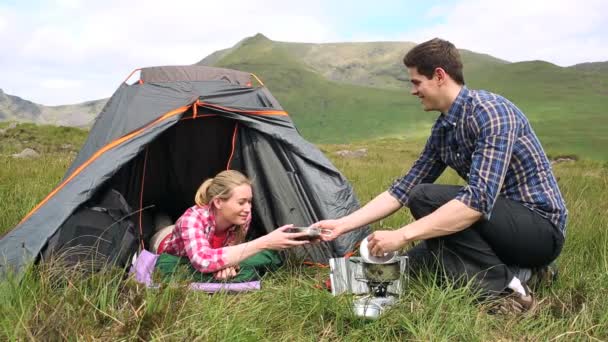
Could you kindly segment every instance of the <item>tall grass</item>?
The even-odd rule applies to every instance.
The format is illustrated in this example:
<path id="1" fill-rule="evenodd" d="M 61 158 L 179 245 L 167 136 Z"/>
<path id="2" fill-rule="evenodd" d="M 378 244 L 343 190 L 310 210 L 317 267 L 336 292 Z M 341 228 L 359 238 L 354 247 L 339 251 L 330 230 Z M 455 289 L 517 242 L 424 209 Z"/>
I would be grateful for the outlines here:
<path id="1" fill-rule="evenodd" d="M 328 269 L 310 268 L 291 263 L 263 279 L 261 291 L 235 295 L 223 293 L 212 295 L 187 290 L 186 284 L 172 284 L 149 290 L 125 277 L 123 271 L 114 269 L 100 274 L 86 275 L 63 268 L 58 263 L 31 267 L 20 283 L 12 277 L 0 283 L 0 340 L 262 340 L 348 341 L 369 340 L 484 340 L 608 340 L 608 186 L 608 163 L 581 160 L 555 164 L 554 168 L 570 211 L 567 241 L 558 262 L 560 276 L 556 284 L 537 293 L 541 302 L 539 310 L 531 316 L 490 316 L 466 288 L 453 290 L 437 286 L 430 276 L 409 280 L 399 303 L 375 322 L 359 319 L 350 311 L 351 298 L 344 296 L 333 297 L 328 291 L 317 288 L 328 278 Z M 420 140 L 382 139 L 347 145 L 322 145 L 322 149 L 352 182 L 361 201 L 366 202 L 385 189 L 411 165 L 424 141 Z M 32 160 L 17 160 L 5 155 L 0 156 L 0 202 L 2 206 L 0 233 L 7 231 L 56 185 L 73 155 L 57 152 Z M 413 220 L 406 209 L 374 225 L 375 229 L 393 229 Z M 333 152 L 341 149 L 368 148 L 367 156 L 360 158 L 341 158 Z M 448 172 L 438 180 L 443 183 L 462 183 L 453 172 Z"/>

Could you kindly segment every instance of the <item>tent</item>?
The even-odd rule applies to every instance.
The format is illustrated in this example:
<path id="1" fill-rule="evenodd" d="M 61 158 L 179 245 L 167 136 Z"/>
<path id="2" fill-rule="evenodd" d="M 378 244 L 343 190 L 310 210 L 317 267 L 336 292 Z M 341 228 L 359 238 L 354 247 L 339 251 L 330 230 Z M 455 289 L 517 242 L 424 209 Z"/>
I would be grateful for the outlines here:
<path id="1" fill-rule="evenodd" d="M 117 189 L 135 212 L 132 217 L 145 247 L 152 230 L 146 220 L 150 213 L 161 210 L 175 220 L 193 203 L 194 193 L 203 180 L 225 169 L 240 170 L 254 181 L 253 220 L 249 238 L 262 235 L 284 224 L 308 225 L 322 219 L 340 217 L 357 209 L 359 204 L 348 181 L 316 147 L 301 137 L 292 120 L 256 75 L 234 70 L 199 66 L 166 66 L 140 69 L 140 80 L 132 84 L 123 82 L 97 117 L 85 143 L 59 185 L 16 226 L 0 240 L 0 274 L 11 268 L 19 273 L 29 262 L 36 260 L 68 218 L 102 189 Z M 329 258 L 344 255 L 369 233 L 367 226 L 332 241 L 297 248 L 294 253 L 312 261 L 326 263 Z"/>

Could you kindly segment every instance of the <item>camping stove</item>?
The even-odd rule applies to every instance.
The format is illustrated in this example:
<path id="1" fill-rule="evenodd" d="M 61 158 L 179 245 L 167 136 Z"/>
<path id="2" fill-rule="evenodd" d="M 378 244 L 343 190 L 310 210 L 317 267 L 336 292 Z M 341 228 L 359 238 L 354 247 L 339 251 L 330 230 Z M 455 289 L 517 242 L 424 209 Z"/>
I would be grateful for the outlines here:
<path id="1" fill-rule="evenodd" d="M 393 262 L 385 264 L 380 264 L 368 263 L 357 257 L 352 257 L 348 259 L 340 258 L 330 259 L 332 294 L 336 295 L 342 293 L 351 293 L 355 295 L 353 302 L 353 310 L 356 316 L 371 319 L 376 319 L 386 310 L 396 303 L 402 291 L 402 282 L 406 281 L 405 269 L 407 262 L 407 257 L 399 257 Z"/>
<path id="2" fill-rule="evenodd" d="M 372 319 L 376 319 L 386 310 L 396 302 L 398 298 L 398 294 L 394 294 L 387 291 L 390 284 L 385 282 L 380 283 L 372 282 L 368 282 L 369 292 L 367 295 L 361 296 L 353 300 L 353 310 L 356 316 Z"/>

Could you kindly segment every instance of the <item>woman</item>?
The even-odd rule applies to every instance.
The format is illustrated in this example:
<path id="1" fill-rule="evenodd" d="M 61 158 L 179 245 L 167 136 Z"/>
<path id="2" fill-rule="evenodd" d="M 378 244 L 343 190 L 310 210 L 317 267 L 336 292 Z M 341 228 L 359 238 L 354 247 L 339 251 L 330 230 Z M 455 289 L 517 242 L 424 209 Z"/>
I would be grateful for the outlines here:
<path id="1" fill-rule="evenodd" d="M 295 240 L 306 235 L 306 233 L 289 233 L 285 231 L 293 226 L 286 225 L 279 228 L 270 233 L 252 241 L 245 242 L 245 237 L 251 221 L 252 189 L 250 180 L 238 171 L 227 170 L 219 173 L 214 178 L 208 179 L 200 186 L 195 196 L 195 206 L 189 208 L 176 222 L 172 233 L 162 240 L 157 250 L 158 254 L 164 253 L 187 258 L 194 269 L 202 273 L 213 273 L 215 279 L 228 279 L 237 275 L 239 263 L 261 252 L 268 250 L 280 250 L 309 243 L 309 241 Z"/>

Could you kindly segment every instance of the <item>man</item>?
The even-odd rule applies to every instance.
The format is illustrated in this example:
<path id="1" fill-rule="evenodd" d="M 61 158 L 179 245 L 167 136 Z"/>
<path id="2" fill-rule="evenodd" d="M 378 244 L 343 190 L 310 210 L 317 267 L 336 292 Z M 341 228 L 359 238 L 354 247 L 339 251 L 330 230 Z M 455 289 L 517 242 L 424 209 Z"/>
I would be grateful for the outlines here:
<path id="1" fill-rule="evenodd" d="M 411 266 L 440 264 L 444 273 L 454 280 L 472 281 L 486 295 L 504 295 L 514 310 L 525 311 L 535 306 L 535 300 L 527 284 L 520 274 L 522 269 L 543 269 L 559 255 L 564 242 L 567 211 L 548 159 L 524 114 L 513 104 L 501 96 L 485 91 L 468 89 L 465 85 L 459 52 L 452 43 L 436 38 L 418 45 L 408 52 L 404 58 L 411 82 L 411 94 L 419 98 L 425 111 L 437 111 L 441 113 L 432 127 L 430 136 L 420 156 L 406 175 L 393 183 L 391 187 L 354 213 L 338 219 L 321 221 L 316 224 L 333 232 L 324 240 L 331 240 L 349 231 L 389 216 L 403 206 L 408 206 L 416 221 L 394 231 L 376 231 L 368 237 L 370 252 L 378 256 L 397 250 L 414 241 L 424 241 L 408 252 Z M 449 165 L 468 183 L 464 186 L 440 185 L 432 184 Z"/>

